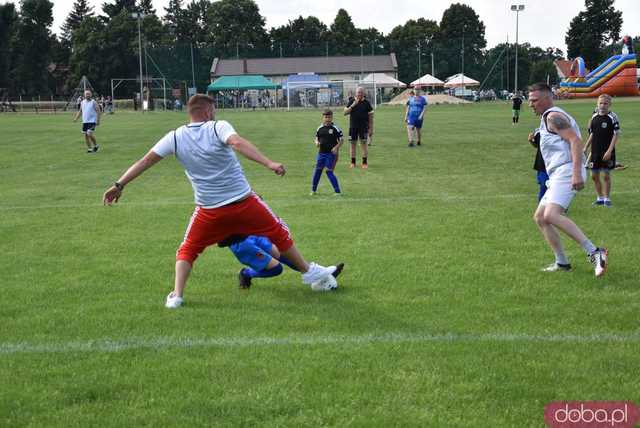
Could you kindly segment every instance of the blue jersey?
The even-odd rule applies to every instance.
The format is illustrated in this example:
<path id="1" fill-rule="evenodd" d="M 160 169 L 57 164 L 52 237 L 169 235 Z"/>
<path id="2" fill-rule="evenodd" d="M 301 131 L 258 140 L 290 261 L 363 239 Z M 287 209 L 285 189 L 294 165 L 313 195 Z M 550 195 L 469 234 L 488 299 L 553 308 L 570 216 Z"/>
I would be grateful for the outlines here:
<path id="1" fill-rule="evenodd" d="M 423 112 L 428 103 L 424 96 L 413 96 L 408 99 L 406 104 L 408 107 L 408 116 L 412 118 L 418 118 Z"/>

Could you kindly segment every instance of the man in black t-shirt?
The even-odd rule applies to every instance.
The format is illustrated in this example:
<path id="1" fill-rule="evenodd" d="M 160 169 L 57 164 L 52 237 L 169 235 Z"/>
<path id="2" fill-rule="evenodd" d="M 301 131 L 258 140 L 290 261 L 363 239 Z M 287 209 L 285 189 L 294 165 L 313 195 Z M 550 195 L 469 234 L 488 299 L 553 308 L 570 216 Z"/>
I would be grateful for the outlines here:
<path id="1" fill-rule="evenodd" d="M 322 123 L 318 128 L 316 132 L 315 144 L 319 149 L 316 161 L 316 165 L 312 181 L 312 187 L 311 196 L 315 195 L 324 168 L 326 168 L 326 174 L 333 188 L 336 195 L 341 195 L 341 192 L 338 181 L 333 172 L 338 159 L 339 149 L 343 142 L 343 135 L 342 130 L 333 124 L 333 112 L 328 109 L 323 112 Z"/>
<path id="2" fill-rule="evenodd" d="M 610 171 L 616 167 L 616 162 L 615 147 L 619 139 L 620 126 L 617 115 L 610 110 L 611 98 L 608 94 L 601 94 L 598 99 L 597 111 L 592 116 L 589 123 L 589 136 L 586 145 L 591 147 L 590 165 L 592 172 L 592 176 L 597 194 L 597 198 L 593 205 L 602 205 L 607 207 L 611 207 L 610 193 L 611 185 Z M 604 183 L 601 182 L 600 177 L 601 172 L 603 175 Z"/>
<path id="3" fill-rule="evenodd" d="M 351 153 L 351 161 L 350 168 L 354 168 L 356 164 L 356 144 L 360 139 L 362 155 L 362 168 L 367 170 L 368 166 L 367 158 L 368 154 L 368 149 L 367 145 L 368 139 L 372 137 L 373 133 L 373 109 L 369 101 L 364 98 L 364 88 L 358 87 L 356 91 L 356 95 L 354 100 L 349 102 L 347 106 L 344 110 L 344 115 L 350 115 L 349 139 L 351 144 L 350 155 Z"/>
<path id="4" fill-rule="evenodd" d="M 522 102 L 522 98 L 520 97 L 519 93 L 516 93 L 512 99 L 512 125 L 514 125 L 519 122 L 519 115 Z"/>

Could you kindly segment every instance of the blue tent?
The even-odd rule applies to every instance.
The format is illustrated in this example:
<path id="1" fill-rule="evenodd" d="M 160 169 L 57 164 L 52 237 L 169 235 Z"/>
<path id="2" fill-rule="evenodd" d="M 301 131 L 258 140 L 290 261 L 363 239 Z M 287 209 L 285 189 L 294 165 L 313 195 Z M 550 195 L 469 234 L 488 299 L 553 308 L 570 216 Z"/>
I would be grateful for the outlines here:
<path id="1" fill-rule="evenodd" d="M 282 85 L 283 90 L 301 88 L 328 88 L 329 86 L 327 83 L 322 81 L 320 75 L 314 74 L 296 74 L 294 75 L 289 75 L 286 81 L 283 82 Z"/>

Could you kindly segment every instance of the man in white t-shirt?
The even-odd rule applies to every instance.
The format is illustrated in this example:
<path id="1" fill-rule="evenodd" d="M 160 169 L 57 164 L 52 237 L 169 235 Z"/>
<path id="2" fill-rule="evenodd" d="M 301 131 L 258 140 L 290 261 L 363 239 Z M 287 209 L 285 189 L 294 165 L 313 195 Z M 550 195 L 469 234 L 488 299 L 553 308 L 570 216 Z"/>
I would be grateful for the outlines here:
<path id="1" fill-rule="evenodd" d="M 565 252 L 557 229 L 562 230 L 583 248 L 594 268 L 596 277 L 604 276 L 608 265 L 608 252 L 606 248 L 597 248 L 574 222 L 566 216 L 566 211 L 577 192 L 583 189 L 586 176 L 585 160 L 579 127 L 573 118 L 563 110 L 554 106 L 551 89 L 544 83 L 536 83 L 529 88 L 529 104 L 536 114 L 541 116 L 540 129 L 540 149 L 549 178 L 547 182 L 547 189 L 534 214 L 534 220 L 555 255 L 555 262 L 542 270 L 547 272 L 566 271 L 572 270 Z"/>
<path id="2" fill-rule="evenodd" d="M 85 136 L 85 140 L 87 147 L 87 153 L 94 153 L 98 151 L 99 147 L 97 144 L 94 134 L 96 127 L 100 122 L 101 109 L 96 101 L 92 97 L 92 93 L 89 89 L 84 92 L 84 98 L 80 104 L 80 108 L 73 119 L 75 123 L 82 114 L 82 132 Z"/>
<path id="3" fill-rule="evenodd" d="M 193 188 L 196 207 L 176 256 L 174 291 L 167 296 L 165 307 L 176 308 L 183 304 L 183 292 L 194 262 L 206 247 L 213 245 L 232 235 L 246 236 L 253 235 L 267 237 L 302 274 L 302 281 L 307 284 L 317 283 L 330 275 L 336 270 L 336 266 L 324 267 L 314 263 L 307 263 L 295 246 L 287 226 L 264 202 L 253 193 L 234 152 L 266 167 L 282 177 L 285 173 L 284 166 L 267 158 L 251 143 L 238 135 L 232 126 L 226 121 L 214 121 L 213 99 L 205 95 L 198 94 L 191 97 L 187 105 L 190 123 L 166 134 L 143 158 L 133 164 L 103 195 L 104 203 L 110 205 L 119 200 L 126 185 L 165 157 L 173 154 L 182 165 Z"/>

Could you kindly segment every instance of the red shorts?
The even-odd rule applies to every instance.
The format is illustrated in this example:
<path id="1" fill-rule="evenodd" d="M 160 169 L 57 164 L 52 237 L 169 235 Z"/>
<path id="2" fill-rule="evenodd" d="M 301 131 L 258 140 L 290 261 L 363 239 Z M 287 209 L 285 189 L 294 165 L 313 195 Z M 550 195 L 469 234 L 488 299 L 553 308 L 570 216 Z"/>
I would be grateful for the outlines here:
<path id="1" fill-rule="evenodd" d="M 206 247 L 213 245 L 231 235 L 253 235 L 267 237 L 280 251 L 285 252 L 294 244 L 287 226 L 271 210 L 266 204 L 254 194 L 239 202 L 216 208 L 208 208 L 196 207 L 186 231 L 184 239 L 177 252 L 176 260 L 184 260 L 193 263 Z"/>

